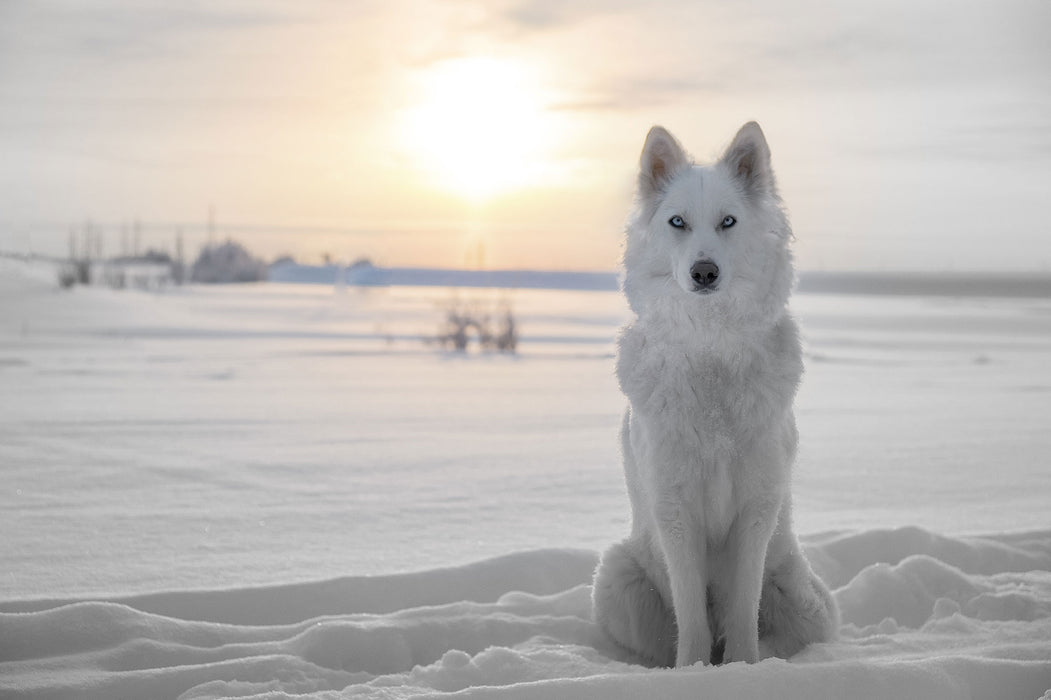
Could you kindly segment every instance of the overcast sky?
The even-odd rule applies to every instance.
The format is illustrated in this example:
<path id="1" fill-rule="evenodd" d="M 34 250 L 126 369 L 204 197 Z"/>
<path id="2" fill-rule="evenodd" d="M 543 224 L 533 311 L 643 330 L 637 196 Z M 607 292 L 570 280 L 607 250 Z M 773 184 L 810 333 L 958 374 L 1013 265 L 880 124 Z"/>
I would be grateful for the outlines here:
<path id="1" fill-rule="evenodd" d="M 1051 270 L 1051 40 L 1051 3 L 1046 0 L 891 0 L 887 2 L 520 1 L 198 2 L 0 0 L 0 250 L 64 251 L 69 229 L 90 219 L 107 234 L 107 252 L 118 252 L 121 223 L 141 220 L 145 244 L 170 244 L 179 225 L 190 242 L 199 241 L 211 205 L 221 235 L 231 235 L 268 258 L 287 252 L 305 260 L 366 256 L 387 265 L 519 267 L 611 269 L 616 265 L 641 143 L 650 124 L 663 123 L 702 161 L 717 156 L 742 122 L 756 118 L 765 129 L 796 235 L 800 269 Z"/>

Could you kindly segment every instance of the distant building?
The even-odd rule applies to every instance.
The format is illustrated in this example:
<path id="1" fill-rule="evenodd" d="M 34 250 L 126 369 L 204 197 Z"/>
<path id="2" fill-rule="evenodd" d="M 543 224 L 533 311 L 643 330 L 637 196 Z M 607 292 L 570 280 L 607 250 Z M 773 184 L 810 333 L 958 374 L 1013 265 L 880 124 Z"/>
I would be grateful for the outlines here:
<path id="1" fill-rule="evenodd" d="M 223 243 L 205 246 L 191 268 L 191 281 L 201 283 L 231 283 L 265 281 L 268 277 L 268 268 L 265 262 L 252 256 L 241 244 L 229 240 Z"/>

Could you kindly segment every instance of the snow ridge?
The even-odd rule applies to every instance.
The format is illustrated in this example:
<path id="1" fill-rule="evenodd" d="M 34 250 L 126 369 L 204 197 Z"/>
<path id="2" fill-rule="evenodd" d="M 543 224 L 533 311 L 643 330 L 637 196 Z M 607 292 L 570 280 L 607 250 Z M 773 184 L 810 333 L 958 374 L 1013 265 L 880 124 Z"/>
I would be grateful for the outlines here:
<path id="1" fill-rule="evenodd" d="M 808 537 L 807 551 L 833 582 L 855 572 L 834 591 L 844 614 L 840 641 L 811 647 L 790 660 L 768 659 L 757 664 L 655 671 L 637 665 L 602 638 L 590 620 L 590 573 L 597 555 L 589 551 L 552 549 L 523 552 L 453 568 L 393 576 L 344 578 L 331 581 L 231 591 L 181 591 L 109 601 L 24 601 L 0 605 L 0 695 L 14 698 L 166 698 L 407 698 L 411 697 L 582 698 L 680 697 L 799 698 L 825 697 L 1038 698 L 1051 686 L 1051 531 L 962 538 L 946 537 L 915 528 Z"/>

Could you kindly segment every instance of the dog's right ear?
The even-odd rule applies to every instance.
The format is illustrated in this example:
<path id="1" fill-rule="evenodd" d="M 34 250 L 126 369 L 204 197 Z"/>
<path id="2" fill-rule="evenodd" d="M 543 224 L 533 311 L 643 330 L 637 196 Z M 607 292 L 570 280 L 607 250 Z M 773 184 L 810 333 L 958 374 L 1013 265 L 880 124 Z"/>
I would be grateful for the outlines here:
<path id="1" fill-rule="evenodd" d="M 639 192 L 642 198 L 651 199 L 661 192 L 670 180 L 679 172 L 690 165 L 689 158 L 678 142 L 667 130 L 660 126 L 653 126 L 648 133 L 640 159 Z"/>

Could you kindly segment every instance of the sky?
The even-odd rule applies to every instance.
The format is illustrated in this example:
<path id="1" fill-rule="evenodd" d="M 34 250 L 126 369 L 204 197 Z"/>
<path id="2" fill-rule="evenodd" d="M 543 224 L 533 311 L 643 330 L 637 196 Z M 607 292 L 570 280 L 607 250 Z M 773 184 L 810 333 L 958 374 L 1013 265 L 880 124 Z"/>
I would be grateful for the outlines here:
<path id="1" fill-rule="evenodd" d="M 1050 271 L 1051 227 L 1044 211 L 1051 184 L 1051 9 L 1048 0 L 894 0 L 875 2 L 495 0 L 423 0 L 158 2 L 147 0 L 0 0 L 0 251 L 64 254 L 71 232 L 101 231 L 105 253 L 172 245 L 179 231 L 192 249 L 206 239 L 210 215 L 215 237 L 231 237 L 267 259 L 288 253 L 305 262 L 370 258 L 379 265 L 607 270 L 617 266 L 642 141 L 653 123 L 668 127 L 700 162 L 716 158 L 743 122 L 758 119 L 766 134 L 796 237 L 797 266 L 806 270 Z"/>

